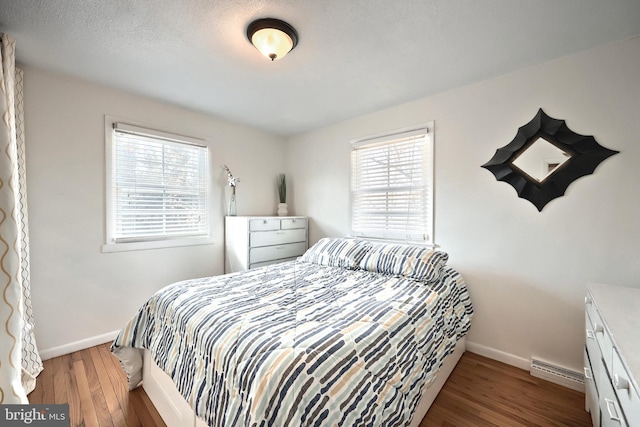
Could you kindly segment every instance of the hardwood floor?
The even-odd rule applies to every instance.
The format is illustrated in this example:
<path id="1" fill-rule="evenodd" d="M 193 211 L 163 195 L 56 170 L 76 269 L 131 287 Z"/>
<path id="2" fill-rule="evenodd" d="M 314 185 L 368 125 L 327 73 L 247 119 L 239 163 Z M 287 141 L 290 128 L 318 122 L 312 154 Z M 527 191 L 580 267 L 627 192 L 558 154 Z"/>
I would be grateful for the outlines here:
<path id="1" fill-rule="evenodd" d="M 141 387 L 129 392 L 126 377 L 116 357 L 111 354 L 108 343 L 44 361 L 44 370 L 38 378 L 36 388 L 29 396 L 30 404 L 69 403 L 70 419 L 70 427 L 161 427 L 165 425 L 149 398 Z"/>
<path id="2" fill-rule="evenodd" d="M 591 426 L 590 416 L 584 409 L 585 402 L 583 394 L 532 376 L 526 371 L 472 353 L 466 352 L 452 373 L 419 427 L 448 426 L 462 427 L 467 426 Z"/>
<path id="3" fill-rule="evenodd" d="M 530 376 L 528 372 L 468 352 L 465 353 L 419 427 L 487 426 L 590 426 L 590 417 L 584 410 L 584 394 L 570 390 Z M 71 427 L 105 427 L 148 427 L 165 426 L 155 408 L 142 388 L 128 392 L 126 377 L 117 360 L 109 351 L 109 343 L 44 361 L 45 369 L 38 378 L 36 389 L 28 396 L 32 404 L 69 403 Z"/>

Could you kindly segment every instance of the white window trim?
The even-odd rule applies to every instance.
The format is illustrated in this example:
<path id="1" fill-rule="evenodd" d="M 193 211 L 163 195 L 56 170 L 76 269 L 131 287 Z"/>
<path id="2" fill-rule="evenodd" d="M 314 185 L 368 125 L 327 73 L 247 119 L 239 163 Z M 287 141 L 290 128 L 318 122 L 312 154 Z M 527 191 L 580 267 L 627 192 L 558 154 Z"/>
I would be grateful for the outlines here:
<path id="1" fill-rule="evenodd" d="M 105 242 L 102 246 L 102 252 L 107 253 L 177 247 L 199 245 L 205 245 L 214 243 L 213 232 L 213 226 L 210 215 L 208 234 L 201 236 L 179 237 L 157 240 L 142 240 L 130 242 L 116 242 L 114 236 L 114 217 L 111 193 L 111 186 L 113 175 L 113 164 L 114 126 L 116 122 L 120 128 L 135 130 L 149 135 L 171 140 L 177 140 L 184 143 L 189 143 L 200 146 L 206 146 L 204 140 L 155 130 L 147 126 L 105 114 L 105 163 L 106 167 L 105 180 Z M 212 207 L 212 194 L 211 185 L 208 185 L 207 196 L 209 203 L 208 209 L 209 213 L 213 212 Z M 209 176 L 212 176 L 211 161 L 209 157 Z"/>
<path id="2" fill-rule="evenodd" d="M 439 246 L 435 243 L 435 200 L 434 193 L 435 187 L 434 183 L 435 177 L 435 125 L 434 120 L 423 124 L 402 128 L 376 134 L 361 138 L 355 139 L 350 141 L 351 145 L 350 154 L 354 147 L 361 145 L 366 145 L 378 142 L 384 142 L 394 138 L 407 137 L 427 133 L 428 135 L 425 149 L 427 156 L 425 160 L 426 173 L 425 174 L 425 186 L 427 190 L 427 201 L 429 208 L 426 230 L 428 235 L 427 239 L 418 241 L 414 240 L 389 239 L 355 236 L 352 228 L 353 200 L 352 187 L 351 182 L 349 188 L 349 225 L 351 237 L 362 238 L 372 241 L 408 243 L 434 248 Z M 351 177 L 352 171 L 349 172 Z"/>

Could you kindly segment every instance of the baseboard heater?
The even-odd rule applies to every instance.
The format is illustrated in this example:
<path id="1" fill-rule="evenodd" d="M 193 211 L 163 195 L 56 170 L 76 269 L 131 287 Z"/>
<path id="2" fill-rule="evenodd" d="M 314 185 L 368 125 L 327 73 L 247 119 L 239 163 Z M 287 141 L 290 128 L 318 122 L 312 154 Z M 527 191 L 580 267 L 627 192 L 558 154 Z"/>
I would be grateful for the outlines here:
<path id="1" fill-rule="evenodd" d="M 585 392 L 585 386 L 584 377 L 582 373 L 577 372 L 551 364 L 551 363 L 531 358 L 530 374 L 535 377 L 543 379 L 571 389 L 582 392 Z"/>

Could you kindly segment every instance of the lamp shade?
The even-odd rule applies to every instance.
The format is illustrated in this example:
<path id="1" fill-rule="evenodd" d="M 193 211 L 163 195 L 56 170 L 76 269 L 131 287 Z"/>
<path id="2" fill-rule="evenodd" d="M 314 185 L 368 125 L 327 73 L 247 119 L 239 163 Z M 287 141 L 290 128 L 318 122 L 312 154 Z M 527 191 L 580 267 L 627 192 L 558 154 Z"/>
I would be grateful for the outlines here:
<path id="1" fill-rule="evenodd" d="M 294 28 L 286 22 L 272 18 L 267 18 L 254 21 L 247 27 L 247 37 L 256 48 L 266 57 L 272 60 L 277 60 L 282 58 L 296 46 L 298 41 L 298 35 Z"/>

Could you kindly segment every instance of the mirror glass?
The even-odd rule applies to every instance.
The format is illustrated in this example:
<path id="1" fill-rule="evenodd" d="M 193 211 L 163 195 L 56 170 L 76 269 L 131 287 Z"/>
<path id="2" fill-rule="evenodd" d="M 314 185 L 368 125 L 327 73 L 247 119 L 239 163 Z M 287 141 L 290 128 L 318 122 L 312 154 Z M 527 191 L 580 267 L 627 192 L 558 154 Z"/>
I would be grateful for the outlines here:
<path id="1" fill-rule="evenodd" d="M 543 138 L 538 138 L 511 162 L 511 163 L 538 182 L 541 182 L 554 173 L 559 167 L 570 159 L 571 155 Z"/>

